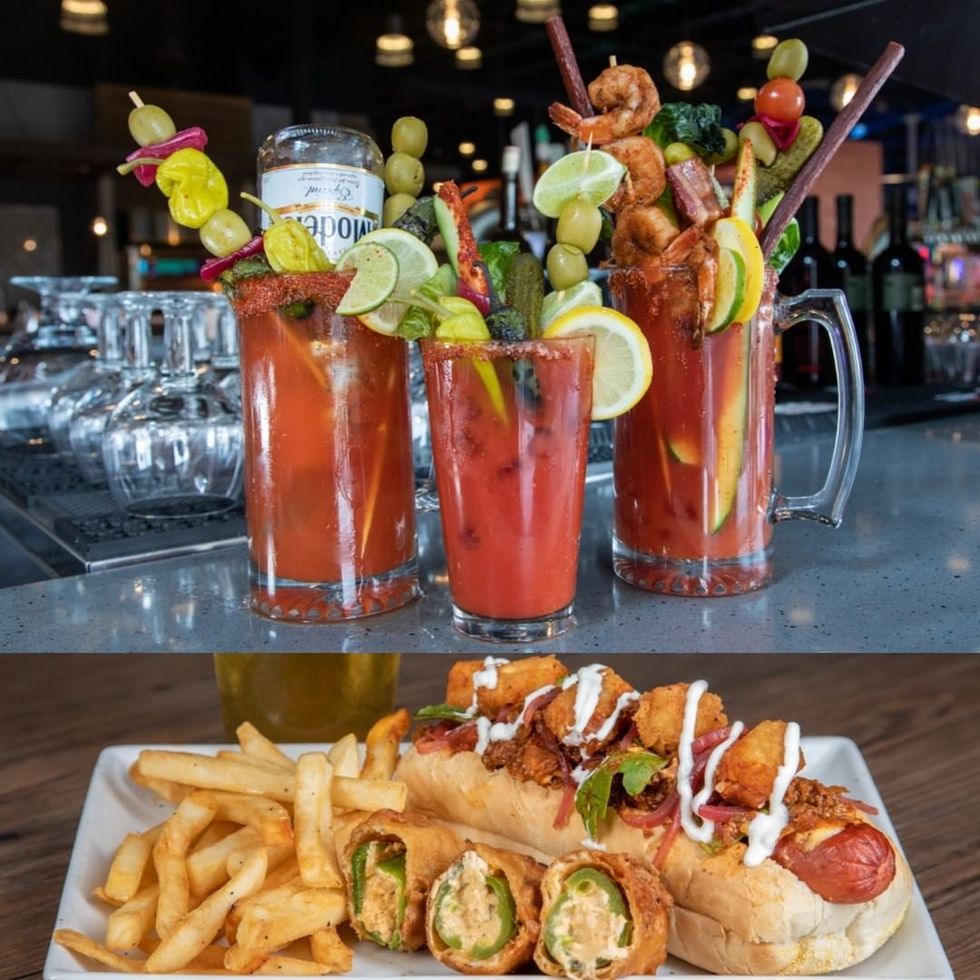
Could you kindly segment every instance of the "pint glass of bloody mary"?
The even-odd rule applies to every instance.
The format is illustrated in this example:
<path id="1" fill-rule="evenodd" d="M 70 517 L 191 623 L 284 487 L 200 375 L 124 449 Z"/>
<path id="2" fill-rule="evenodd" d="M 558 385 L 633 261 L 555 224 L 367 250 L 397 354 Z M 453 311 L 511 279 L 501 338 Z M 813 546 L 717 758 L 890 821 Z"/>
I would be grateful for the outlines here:
<path id="1" fill-rule="evenodd" d="M 769 269 L 760 308 L 748 323 L 735 323 L 714 334 L 698 332 L 696 272 L 684 265 L 652 272 L 623 268 L 612 273 L 611 285 L 616 307 L 636 322 L 648 340 L 653 358 L 653 383 L 639 404 L 615 421 L 613 566 L 621 579 L 651 591 L 690 596 L 724 596 L 759 589 L 770 581 L 772 522 L 800 517 L 838 526 L 859 462 L 864 413 L 864 396 L 857 339 L 842 293 L 836 290 L 812 290 L 792 298 L 777 297 L 775 274 Z M 783 497 L 772 488 L 775 385 L 774 336 L 804 320 L 818 322 L 830 335 L 838 379 L 838 430 L 830 471 L 823 489 L 808 497 Z"/>
<path id="2" fill-rule="evenodd" d="M 576 337 L 562 340 L 452 344 L 428 339 L 421 343 L 427 386 L 436 476 L 455 627 L 465 634 L 494 641 L 525 642 L 556 636 L 572 625 L 592 397 L 594 338 Z"/>
<path id="3" fill-rule="evenodd" d="M 371 331 L 353 319 L 339 316 L 334 312 L 350 281 L 336 272 L 255 277 L 237 284 L 234 304 L 239 326 L 245 445 L 245 493 L 249 546 L 251 607 L 264 616 L 296 622 L 318 622 L 361 617 L 400 607 L 418 595 L 414 523 L 414 495 L 406 343 Z"/>

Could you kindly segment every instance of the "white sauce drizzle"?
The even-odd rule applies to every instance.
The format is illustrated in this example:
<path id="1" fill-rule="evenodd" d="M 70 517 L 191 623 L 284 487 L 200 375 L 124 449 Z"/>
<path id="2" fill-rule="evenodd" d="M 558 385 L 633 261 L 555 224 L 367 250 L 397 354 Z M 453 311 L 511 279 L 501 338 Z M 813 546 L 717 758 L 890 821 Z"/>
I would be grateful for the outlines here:
<path id="1" fill-rule="evenodd" d="M 607 847 L 598 841 L 594 840 L 590 837 L 586 837 L 581 843 L 582 846 L 588 849 L 598 851 L 607 851 Z"/>
<path id="2" fill-rule="evenodd" d="M 478 709 L 478 690 L 483 689 L 496 689 L 498 678 L 497 667 L 510 663 L 507 659 L 488 656 L 483 660 L 483 669 L 475 672 L 472 677 L 473 691 L 471 703 L 465 714 L 471 718 L 477 715 Z"/>
<path id="3" fill-rule="evenodd" d="M 701 831 L 692 809 L 692 795 L 691 778 L 694 764 L 692 745 L 695 735 L 698 706 L 701 698 L 708 688 L 707 681 L 698 680 L 689 685 L 687 693 L 678 750 L 678 765 L 676 784 L 679 797 L 679 813 L 682 828 L 690 838 L 697 839 Z"/>
<path id="4" fill-rule="evenodd" d="M 585 740 L 585 729 L 597 709 L 602 690 L 602 674 L 606 668 L 599 664 L 593 664 L 582 668 L 575 674 L 577 686 L 574 709 L 574 723 L 562 739 L 562 743 L 569 746 L 581 746 Z M 571 685 L 565 684 L 563 688 Z"/>
<path id="5" fill-rule="evenodd" d="M 699 816 L 699 809 L 705 804 L 714 792 L 714 779 L 717 768 L 723 755 L 739 737 L 744 729 L 744 724 L 740 721 L 736 721 L 731 727 L 731 731 L 728 737 L 714 748 L 709 755 L 704 774 L 704 783 L 701 790 L 692 798 L 692 811 L 702 822 L 696 833 L 688 835 L 701 843 L 709 843 L 712 839 L 714 834 L 715 822 Z"/>
<path id="6" fill-rule="evenodd" d="M 623 709 L 629 704 L 639 699 L 640 695 L 634 691 L 629 691 L 620 695 L 612 713 L 598 730 L 593 737 L 600 742 L 606 739 L 611 733 L 618 720 Z"/>
<path id="7" fill-rule="evenodd" d="M 748 829 L 749 842 L 743 861 L 745 866 L 754 867 L 760 864 L 773 853 L 782 831 L 789 822 L 789 814 L 783 800 L 790 784 L 798 769 L 800 752 L 799 740 L 800 728 L 796 722 L 789 722 L 786 727 L 784 738 L 784 760 L 777 772 L 769 800 L 769 813 L 758 813 L 750 823 Z"/>
<path id="8" fill-rule="evenodd" d="M 515 737 L 522 724 L 523 718 L 530 704 L 536 699 L 554 689 L 555 685 L 548 684 L 541 687 L 527 695 L 519 712 L 514 721 L 510 723 L 500 722 L 491 724 L 490 720 L 482 717 L 477 719 L 478 739 L 476 750 L 481 756 L 490 742 L 509 741 Z"/>

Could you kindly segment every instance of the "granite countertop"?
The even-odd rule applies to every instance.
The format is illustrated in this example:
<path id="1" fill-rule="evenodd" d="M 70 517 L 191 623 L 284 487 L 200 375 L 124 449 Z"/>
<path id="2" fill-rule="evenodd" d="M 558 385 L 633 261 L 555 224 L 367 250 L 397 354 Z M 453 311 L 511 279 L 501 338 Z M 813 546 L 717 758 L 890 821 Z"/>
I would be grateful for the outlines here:
<path id="1" fill-rule="evenodd" d="M 962 417 L 866 432 L 860 470 L 842 527 L 836 531 L 808 522 L 781 523 L 774 532 L 775 578 L 767 589 L 742 597 L 703 599 L 655 596 L 615 580 L 609 556 L 610 482 L 590 485 L 587 496 L 576 608 L 577 626 L 556 640 L 510 649 L 466 639 L 453 630 L 436 514 L 421 515 L 419 536 L 424 598 L 405 609 L 350 624 L 304 626 L 267 622 L 246 609 L 246 563 L 244 546 L 0 590 L 0 651 L 239 651 L 258 650 L 485 653 L 495 650 L 610 652 L 980 651 L 980 417 Z M 783 493 L 813 492 L 827 471 L 831 442 L 821 440 L 785 448 L 777 457 L 777 480 Z"/>

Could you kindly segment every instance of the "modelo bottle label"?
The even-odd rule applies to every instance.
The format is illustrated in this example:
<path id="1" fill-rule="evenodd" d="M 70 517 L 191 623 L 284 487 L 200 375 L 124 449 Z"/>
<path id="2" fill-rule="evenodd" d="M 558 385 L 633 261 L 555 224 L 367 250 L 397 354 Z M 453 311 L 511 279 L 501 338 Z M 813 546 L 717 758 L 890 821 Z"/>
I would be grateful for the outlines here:
<path id="1" fill-rule="evenodd" d="M 905 312 L 921 312 L 924 308 L 924 291 L 921 278 L 917 273 L 899 271 L 891 272 L 884 274 L 882 285 L 882 303 L 884 311 Z"/>
<path id="2" fill-rule="evenodd" d="M 306 226 L 331 261 L 335 261 L 362 236 L 380 226 L 383 203 L 384 183 L 377 175 L 358 168 L 334 164 L 302 163 L 276 167 L 261 173 L 259 193 L 262 200 L 284 217 L 296 218 Z M 262 227 L 267 227 L 271 219 L 263 212 Z"/>

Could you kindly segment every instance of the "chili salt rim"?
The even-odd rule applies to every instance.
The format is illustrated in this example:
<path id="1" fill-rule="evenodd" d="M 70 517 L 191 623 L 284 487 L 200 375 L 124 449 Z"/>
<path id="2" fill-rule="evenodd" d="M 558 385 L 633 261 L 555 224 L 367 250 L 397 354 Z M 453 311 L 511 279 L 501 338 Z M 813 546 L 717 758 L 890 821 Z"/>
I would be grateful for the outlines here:
<path id="1" fill-rule="evenodd" d="M 522 341 L 473 341 L 469 342 L 443 341 L 436 338 L 424 338 L 419 342 L 424 363 L 438 363 L 463 358 L 482 361 L 491 361 L 501 359 L 535 359 L 545 361 L 571 360 L 582 342 L 594 339 L 588 335 L 540 339 Z"/>
<path id="2" fill-rule="evenodd" d="M 234 286 L 231 295 L 231 301 L 236 315 L 240 317 L 256 316 L 275 311 L 284 306 L 309 300 L 321 303 L 335 310 L 349 287 L 353 274 L 334 272 L 313 272 L 309 273 L 287 274 L 272 273 L 243 279 Z"/>

